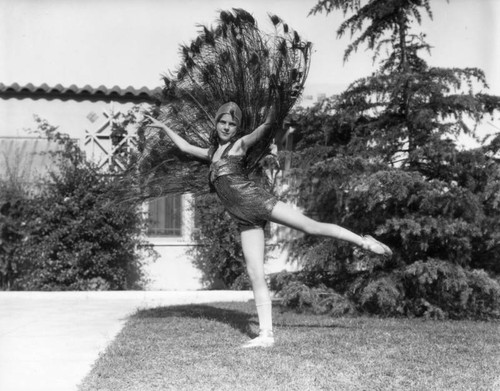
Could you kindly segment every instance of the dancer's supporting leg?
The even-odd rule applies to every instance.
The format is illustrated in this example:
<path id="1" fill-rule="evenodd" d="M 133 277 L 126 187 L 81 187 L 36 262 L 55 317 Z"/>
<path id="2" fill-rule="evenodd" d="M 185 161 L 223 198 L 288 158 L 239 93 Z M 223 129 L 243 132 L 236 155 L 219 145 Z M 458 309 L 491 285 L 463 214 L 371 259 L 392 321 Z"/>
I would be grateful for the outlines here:
<path id="1" fill-rule="evenodd" d="M 391 255 L 392 251 L 385 245 L 370 236 L 361 236 L 335 224 L 318 222 L 304 215 L 299 211 L 284 203 L 279 201 L 272 210 L 271 217 L 271 221 L 299 230 L 308 234 L 314 235 L 325 236 L 350 242 L 365 249 L 378 254 Z"/>
<path id="2" fill-rule="evenodd" d="M 268 347 L 273 345 L 274 341 L 272 329 L 272 305 L 269 290 L 265 279 L 264 266 L 265 241 L 263 229 L 259 228 L 245 230 L 241 232 L 241 242 L 248 273 L 252 284 L 259 322 L 260 333 L 258 337 L 248 342 L 242 347 Z"/>

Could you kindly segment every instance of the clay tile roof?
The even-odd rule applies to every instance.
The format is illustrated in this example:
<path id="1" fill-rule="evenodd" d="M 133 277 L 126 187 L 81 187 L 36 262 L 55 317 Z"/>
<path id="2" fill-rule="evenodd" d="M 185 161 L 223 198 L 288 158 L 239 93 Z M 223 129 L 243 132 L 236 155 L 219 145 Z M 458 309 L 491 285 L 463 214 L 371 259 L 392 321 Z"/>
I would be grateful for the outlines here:
<path id="1" fill-rule="evenodd" d="M 34 91 L 35 87 L 32 83 L 28 83 L 24 88 L 29 91 L 32 92 Z M 22 89 L 22 88 L 19 84 L 15 83 L 11 86 L 12 90 L 16 91 Z"/>
<path id="2" fill-rule="evenodd" d="M 101 85 L 96 88 L 89 85 L 79 87 L 73 84 L 68 87 L 58 84 L 54 86 L 50 86 L 45 83 L 38 85 L 30 83 L 23 85 L 16 83 L 8 85 L 0 83 L 0 98 L 4 97 L 9 98 L 23 98 L 30 97 L 34 99 L 43 99 L 82 100 L 87 100 L 96 101 L 106 99 L 136 103 L 147 101 L 155 101 L 158 94 L 161 90 L 161 88 L 152 89 L 145 87 L 138 89 L 131 86 L 124 88 L 115 85 L 111 88 Z"/>
<path id="3" fill-rule="evenodd" d="M 95 91 L 98 92 L 107 93 L 105 92 L 109 89 L 106 86 L 102 85 L 98 86 L 100 87 L 95 88 Z"/>
<path id="4" fill-rule="evenodd" d="M 73 92 L 75 93 L 79 91 L 79 88 L 74 84 L 70 85 L 67 89 L 67 91 Z"/>
<path id="5" fill-rule="evenodd" d="M 127 90 L 126 89 L 124 90 L 119 87 L 115 85 L 116 86 L 114 86 L 108 91 L 115 93 L 120 93 L 125 94 Z"/>
<path id="6" fill-rule="evenodd" d="M 130 86 L 125 89 L 125 93 L 132 93 L 136 92 L 140 94 L 141 91 L 140 90 L 136 90 L 132 87 Z"/>

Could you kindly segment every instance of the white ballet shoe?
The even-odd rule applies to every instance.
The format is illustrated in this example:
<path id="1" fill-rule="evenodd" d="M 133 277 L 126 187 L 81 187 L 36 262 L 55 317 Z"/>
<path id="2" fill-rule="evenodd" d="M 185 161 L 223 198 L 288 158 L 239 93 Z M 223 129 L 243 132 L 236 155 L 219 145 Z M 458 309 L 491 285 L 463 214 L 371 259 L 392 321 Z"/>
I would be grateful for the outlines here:
<path id="1" fill-rule="evenodd" d="M 364 250 L 367 250 L 379 255 L 392 256 L 393 254 L 392 250 L 386 245 L 375 239 L 372 236 L 368 235 L 364 235 L 363 237 L 362 235 L 363 242 L 361 246 Z"/>
<path id="2" fill-rule="evenodd" d="M 265 348 L 272 347 L 274 344 L 274 336 L 272 331 L 270 330 L 260 330 L 259 335 L 255 338 L 242 345 L 241 347 L 245 349 L 248 348 L 256 348 L 260 347 Z"/>

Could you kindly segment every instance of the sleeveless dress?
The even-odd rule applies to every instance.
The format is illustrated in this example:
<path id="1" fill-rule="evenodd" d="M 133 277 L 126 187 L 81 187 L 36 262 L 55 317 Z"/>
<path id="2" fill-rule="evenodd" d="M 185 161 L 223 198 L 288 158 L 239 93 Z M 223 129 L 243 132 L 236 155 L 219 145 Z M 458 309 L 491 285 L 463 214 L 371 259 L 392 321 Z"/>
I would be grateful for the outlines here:
<path id="1" fill-rule="evenodd" d="M 214 189 L 223 205 L 230 215 L 236 220 L 241 231 L 254 228 L 263 228 L 270 217 L 272 210 L 278 201 L 276 197 L 257 185 L 249 179 L 246 171 L 245 156 L 232 156 L 228 154 L 234 144 L 233 141 L 225 150 L 218 161 L 211 163 L 209 179 L 211 187 Z M 210 158 L 212 159 L 214 151 L 211 151 Z"/>

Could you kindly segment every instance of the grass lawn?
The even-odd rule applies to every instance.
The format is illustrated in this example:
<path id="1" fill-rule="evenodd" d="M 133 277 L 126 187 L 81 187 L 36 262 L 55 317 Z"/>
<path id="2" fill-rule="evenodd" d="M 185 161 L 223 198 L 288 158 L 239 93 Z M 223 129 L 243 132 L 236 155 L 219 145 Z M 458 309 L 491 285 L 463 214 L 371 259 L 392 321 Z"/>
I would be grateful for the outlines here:
<path id="1" fill-rule="evenodd" d="M 80 387 L 80 391 L 217 390 L 423 390 L 500 390 L 500 326 L 499 322 L 443 321 L 427 321 L 418 319 L 338 318 L 300 314 L 282 310 L 278 305 L 274 310 L 276 344 L 274 348 L 243 350 L 238 347 L 257 332 L 258 325 L 253 303 L 215 303 L 204 305 L 191 305 L 168 307 L 140 311 L 130 318 L 123 330 L 100 357 Z"/>

